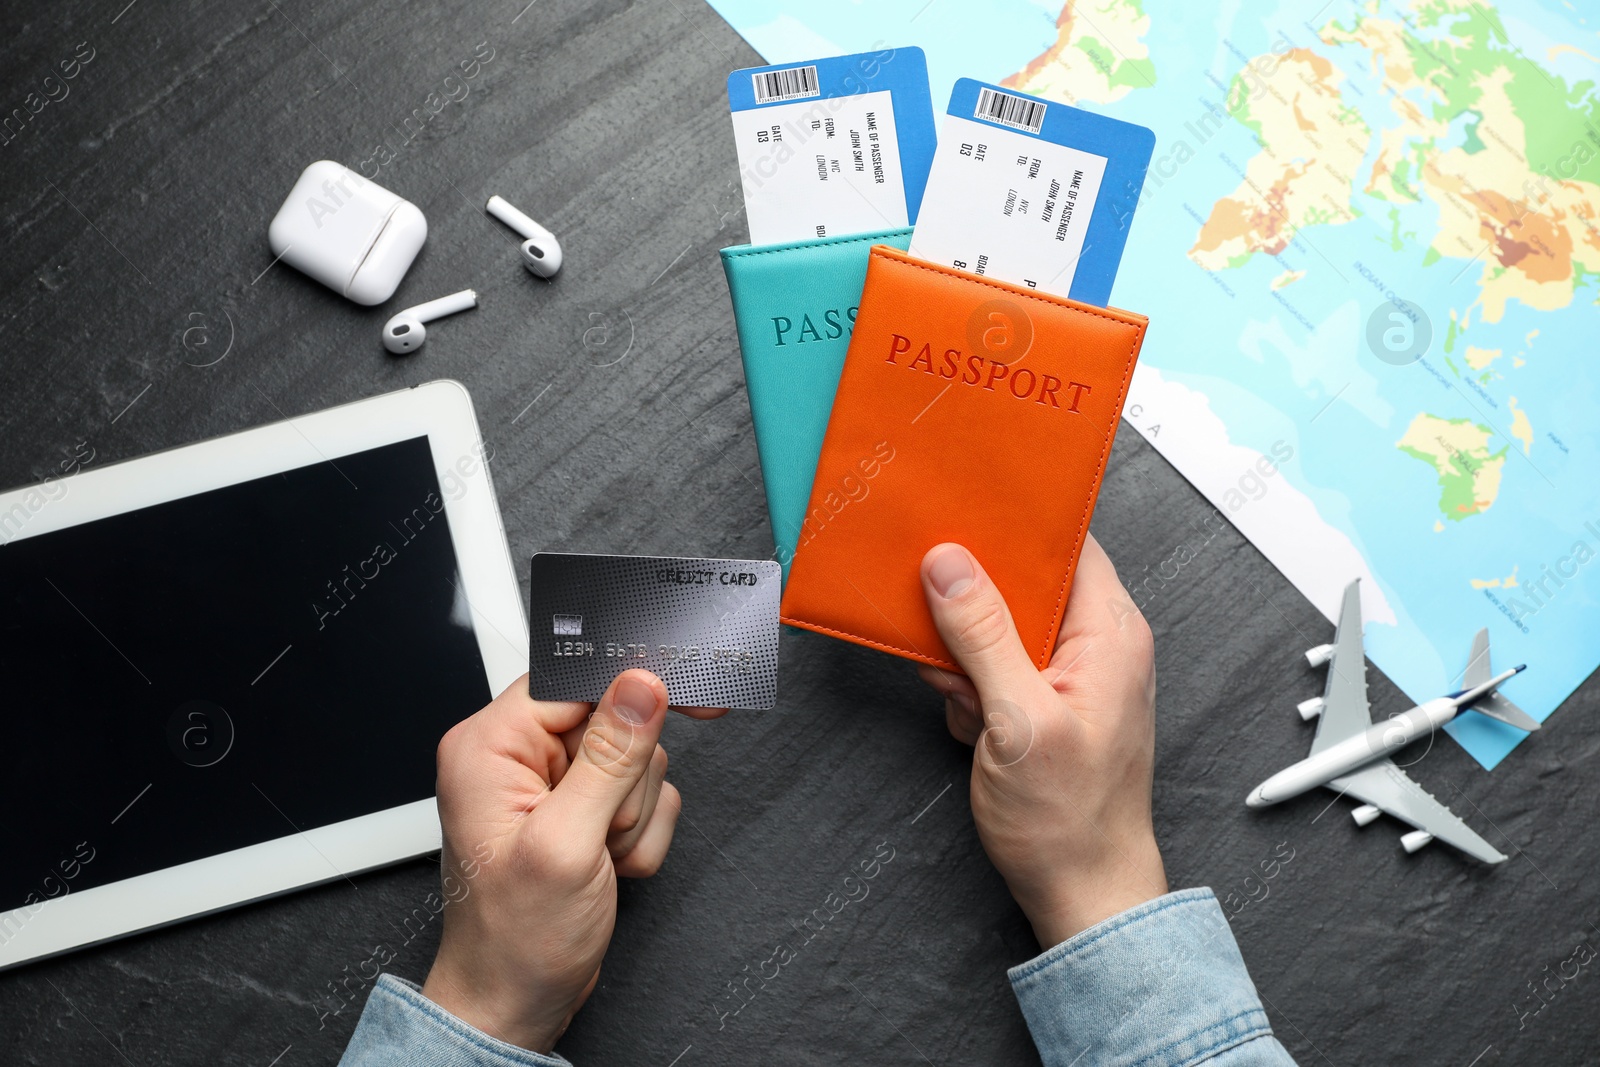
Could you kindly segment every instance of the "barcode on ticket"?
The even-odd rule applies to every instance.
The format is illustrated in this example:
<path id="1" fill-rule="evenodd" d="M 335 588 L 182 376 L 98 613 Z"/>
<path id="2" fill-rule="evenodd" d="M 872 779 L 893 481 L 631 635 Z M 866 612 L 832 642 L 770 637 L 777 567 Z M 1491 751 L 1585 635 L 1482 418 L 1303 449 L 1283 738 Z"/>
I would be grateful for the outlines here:
<path id="1" fill-rule="evenodd" d="M 752 78 L 756 104 L 760 104 L 818 97 L 820 92 L 816 65 L 809 65 L 786 69 L 753 73 Z"/>
<path id="2" fill-rule="evenodd" d="M 1046 105 L 1042 102 L 981 87 L 974 117 L 1037 134 L 1041 131 Z"/>

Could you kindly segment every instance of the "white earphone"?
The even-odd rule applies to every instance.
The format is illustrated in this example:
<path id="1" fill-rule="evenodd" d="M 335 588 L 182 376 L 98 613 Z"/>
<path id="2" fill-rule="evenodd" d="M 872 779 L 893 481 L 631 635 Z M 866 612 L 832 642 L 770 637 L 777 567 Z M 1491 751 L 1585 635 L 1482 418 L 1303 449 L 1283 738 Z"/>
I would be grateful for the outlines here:
<path id="1" fill-rule="evenodd" d="M 468 289 L 403 310 L 390 319 L 384 326 L 382 339 L 384 348 L 393 355 L 410 353 L 421 347 L 427 338 L 423 323 L 478 306 L 476 291 Z"/>
<path id="2" fill-rule="evenodd" d="M 562 262 L 562 251 L 559 243 L 553 234 L 499 196 L 490 196 L 484 208 L 487 212 L 507 225 L 525 238 L 521 246 L 524 264 L 530 272 L 542 278 L 552 277 L 560 269 Z"/>

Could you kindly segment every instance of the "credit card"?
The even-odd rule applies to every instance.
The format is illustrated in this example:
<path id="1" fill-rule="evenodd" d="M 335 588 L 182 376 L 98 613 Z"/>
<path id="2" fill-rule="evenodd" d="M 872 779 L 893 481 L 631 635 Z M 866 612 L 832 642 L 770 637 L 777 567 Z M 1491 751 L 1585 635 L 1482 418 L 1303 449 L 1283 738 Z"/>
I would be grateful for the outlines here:
<path id="1" fill-rule="evenodd" d="M 617 675 L 630 668 L 649 669 L 663 680 L 673 705 L 765 709 L 774 706 L 779 632 L 780 567 L 776 561 L 554 553 L 536 553 L 531 560 L 529 692 L 535 700 L 597 701 Z"/>
<path id="2" fill-rule="evenodd" d="M 1154 146 L 1154 134 L 1147 128 L 964 78 L 956 83 L 943 124 L 923 206 L 910 242 L 911 255 L 980 275 L 1101 306 L 1107 305 Z"/>
<path id="3" fill-rule="evenodd" d="M 935 132 L 925 55 L 917 46 L 735 71 L 728 76 L 727 87 L 752 244 L 780 243 L 906 227 L 916 221 L 934 152 Z"/>

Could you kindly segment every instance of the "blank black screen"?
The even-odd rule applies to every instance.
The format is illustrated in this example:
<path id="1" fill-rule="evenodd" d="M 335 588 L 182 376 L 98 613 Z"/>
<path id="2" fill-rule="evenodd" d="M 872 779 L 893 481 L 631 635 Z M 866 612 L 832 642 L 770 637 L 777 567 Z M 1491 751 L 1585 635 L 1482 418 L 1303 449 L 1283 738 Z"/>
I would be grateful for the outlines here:
<path id="1" fill-rule="evenodd" d="M 23 536 L 0 548 L 0 709 L 6 765 L 0 776 L 0 910 L 106 883 L 432 796 L 436 744 L 449 726 L 480 708 L 490 697 L 426 436 L 33 537 Z M 55 485 L 79 493 L 72 478 Z"/>

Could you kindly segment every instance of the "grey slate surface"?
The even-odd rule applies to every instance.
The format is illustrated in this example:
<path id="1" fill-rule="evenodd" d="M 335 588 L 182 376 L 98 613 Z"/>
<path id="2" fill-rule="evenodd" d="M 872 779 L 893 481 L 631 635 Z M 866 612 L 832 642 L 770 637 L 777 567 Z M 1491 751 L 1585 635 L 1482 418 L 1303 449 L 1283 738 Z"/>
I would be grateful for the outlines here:
<path id="1" fill-rule="evenodd" d="M 7 5 L 0 106 L 15 107 L 83 40 L 95 58 L 0 154 L 0 208 L 8 253 L 0 263 L 0 484 L 43 478 L 86 439 L 105 463 L 444 376 L 465 381 L 477 402 L 514 555 L 542 549 L 763 556 L 771 550 L 719 247 L 746 239 L 722 89 L 725 72 L 759 58 L 699 0 L 372 4 L 244 3 Z M 1439 846 L 1405 857 L 1388 820 L 1360 833 L 1330 793 L 1255 814 L 1241 803 L 1250 785 L 1305 752 L 1310 739 L 1292 704 L 1321 683 L 1298 655 L 1332 628 L 1137 435 L 1123 428 L 1093 528 L 1129 580 L 1189 545 L 1194 556 L 1149 604 L 1161 676 L 1155 815 L 1171 882 L 1235 894 L 1281 842 L 1295 857 L 1232 922 L 1279 1036 L 1302 1064 L 1534 1064 L 1596 1062 L 1600 977 L 1551 978 L 1579 946 L 1600 941 L 1594 796 L 1600 776 L 1599 686 L 1588 682 L 1534 740 L 1486 775 L 1447 739 L 1407 754 L 1420 781 L 1513 858 L 1490 870 Z M 978 844 L 964 798 L 969 754 L 946 736 L 939 707 L 901 661 L 804 633 L 786 635 L 777 711 L 671 724 L 665 741 L 687 806 L 672 856 L 657 879 L 623 887 L 619 927 L 597 991 L 560 1047 L 579 1064 L 1037 1063 L 1002 973 L 1037 947 Z M 437 941 L 436 922 L 407 943 L 399 930 L 436 884 L 437 868 L 419 861 L 0 975 L 0 1063 L 332 1064 L 360 1008 L 325 1017 L 330 987 L 385 945 L 399 974 L 421 978 Z M 359 164 L 385 139 L 397 153 L 378 178 L 424 208 L 432 234 L 394 303 L 361 310 L 269 258 L 264 227 L 300 168 L 319 157 Z M 756 1000 L 719 1030 L 715 1007 L 727 989 L 885 840 L 896 850 L 866 899 L 845 909 Z M 394 309 L 471 285 L 483 308 L 441 324 L 420 356 L 388 358 L 377 331 Z M 567 265 L 551 285 L 522 270 L 511 237 L 479 209 L 490 192 L 502 193 L 561 236 Z M 482 41 L 494 52 L 468 91 L 408 138 L 398 127 Z M 1380 715 L 1403 706 L 1397 689 L 1374 672 L 1372 697 Z"/>

